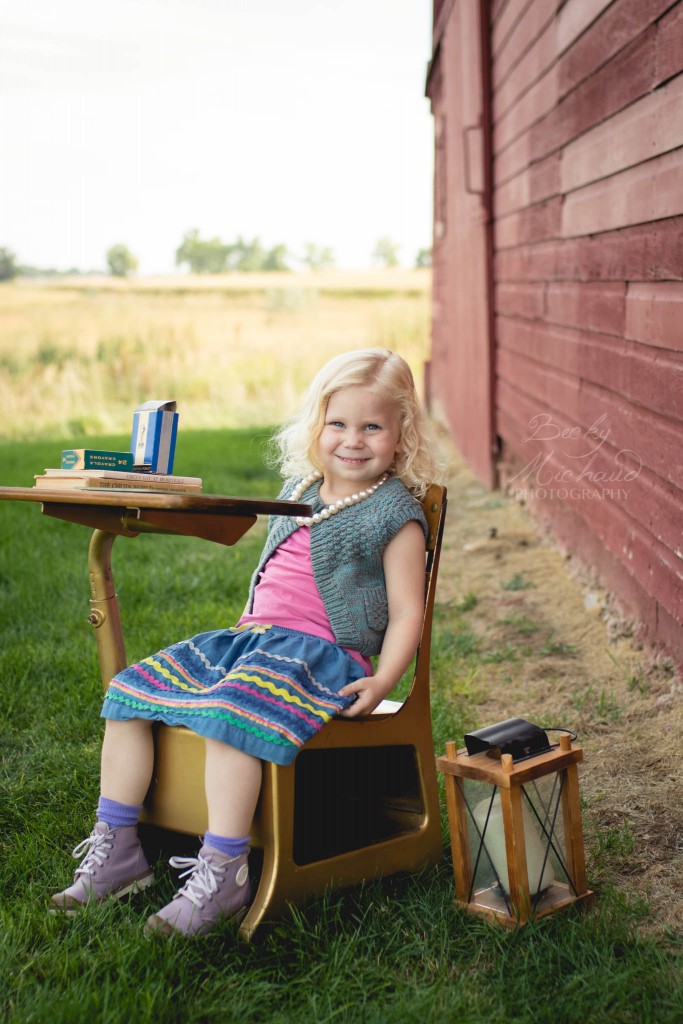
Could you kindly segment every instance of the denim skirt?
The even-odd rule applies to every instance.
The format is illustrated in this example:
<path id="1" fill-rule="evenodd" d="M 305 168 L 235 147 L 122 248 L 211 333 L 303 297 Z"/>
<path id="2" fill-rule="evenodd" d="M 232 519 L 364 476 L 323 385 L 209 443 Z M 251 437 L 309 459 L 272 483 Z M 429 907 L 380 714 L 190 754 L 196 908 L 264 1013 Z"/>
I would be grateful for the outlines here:
<path id="1" fill-rule="evenodd" d="M 363 669 L 346 651 L 325 639 L 277 626 L 253 624 L 202 633 L 162 650 L 114 676 L 106 692 L 101 716 L 111 720 L 146 719 L 188 728 L 205 737 L 219 740 L 261 759 L 284 765 L 292 763 L 301 747 L 333 717 L 353 703 L 356 698 L 339 696 L 338 690 L 364 676 Z"/>

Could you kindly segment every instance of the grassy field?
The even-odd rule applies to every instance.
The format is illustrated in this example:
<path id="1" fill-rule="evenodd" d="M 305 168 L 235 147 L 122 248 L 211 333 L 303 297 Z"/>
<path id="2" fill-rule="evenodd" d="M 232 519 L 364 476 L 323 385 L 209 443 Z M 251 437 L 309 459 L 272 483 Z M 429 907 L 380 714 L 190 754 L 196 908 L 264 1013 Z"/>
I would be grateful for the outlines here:
<path id="1" fill-rule="evenodd" d="M 206 1024 L 293 1024 L 305 1021 L 335 1024 L 558 1024 L 679 1024 L 683 1004 L 673 935 L 639 935 L 648 905 L 612 885 L 619 854 L 603 848 L 588 872 L 599 899 L 589 911 L 556 916 L 516 932 L 502 932 L 456 911 L 448 851 L 441 866 L 417 877 L 375 881 L 292 910 L 288 918 L 258 933 L 252 945 L 236 943 L 232 925 L 200 942 L 149 942 L 141 932 L 145 917 L 169 898 L 173 883 L 165 864 L 158 864 L 159 884 L 128 903 L 93 908 L 74 920 L 53 919 L 44 911 L 51 892 L 67 883 L 75 865 L 68 853 L 89 832 L 98 790 L 101 694 L 94 641 L 87 623 L 86 529 L 44 518 L 34 506 L 0 502 L 0 1017 L 9 1024 L 99 1022 Z M 182 538 L 149 537 L 116 541 L 114 565 L 130 660 L 178 637 L 233 621 L 242 608 L 248 578 L 264 533 L 260 524 L 233 551 Z M 477 723 L 477 704 L 471 683 L 481 661 L 468 626 L 465 601 L 437 607 L 433 661 L 433 713 L 436 750 Z M 206 491 L 273 495 L 278 483 L 259 461 L 265 430 L 185 432 L 175 468 L 204 477 Z M 25 485 L 53 459 L 68 437 L 56 435 L 49 439 L 0 444 L 1 483 Z M 125 447 L 127 433 L 112 435 L 69 434 L 70 443 Z"/>
<path id="2" fill-rule="evenodd" d="M 223 276 L 144 278 L 127 283 L 108 278 L 83 278 L 43 284 L 26 280 L 0 286 L 0 438 L 23 438 L 128 431 L 134 407 L 153 397 L 177 400 L 181 430 L 276 423 L 294 411 L 309 380 L 327 359 L 342 351 L 375 345 L 393 348 L 408 360 L 420 381 L 429 343 L 430 271 L 397 271 L 339 272 L 297 274 L 232 274 Z"/>

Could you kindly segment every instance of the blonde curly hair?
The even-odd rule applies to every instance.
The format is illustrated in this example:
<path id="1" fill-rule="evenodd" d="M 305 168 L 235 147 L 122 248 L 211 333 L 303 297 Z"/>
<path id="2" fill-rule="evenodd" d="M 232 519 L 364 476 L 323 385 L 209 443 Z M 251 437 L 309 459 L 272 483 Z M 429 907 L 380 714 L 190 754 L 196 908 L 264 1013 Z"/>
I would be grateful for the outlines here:
<path id="1" fill-rule="evenodd" d="M 285 478 L 308 476 L 312 469 L 322 469 L 317 449 L 317 443 L 323 428 L 328 402 L 333 394 L 347 387 L 368 387 L 383 400 L 393 404 L 398 408 L 400 427 L 400 448 L 392 469 L 413 494 L 422 498 L 429 484 L 441 478 L 440 458 L 437 447 L 419 400 L 410 368 L 404 359 L 392 351 L 380 348 L 370 348 L 341 354 L 328 362 L 317 374 L 310 386 L 300 412 L 277 431 L 272 440 L 274 451 L 273 461 Z"/>

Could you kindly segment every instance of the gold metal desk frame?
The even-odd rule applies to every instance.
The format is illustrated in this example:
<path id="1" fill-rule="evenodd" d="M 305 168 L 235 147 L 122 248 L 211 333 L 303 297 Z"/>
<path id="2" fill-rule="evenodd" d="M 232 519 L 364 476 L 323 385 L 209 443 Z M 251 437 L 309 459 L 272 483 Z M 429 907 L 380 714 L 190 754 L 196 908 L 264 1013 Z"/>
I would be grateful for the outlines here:
<path id="1" fill-rule="evenodd" d="M 439 862 L 443 853 L 429 698 L 430 643 L 436 581 L 446 506 L 446 489 L 434 484 L 422 502 L 430 530 L 425 574 L 425 613 L 411 690 L 403 704 L 385 700 L 372 716 L 333 720 L 308 743 L 290 767 L 265 763 L 262 790 L 252 833 L 252 844 L 263 849 L 263 867 L 254 900 L 240 927 L 241 938 L 249 939 L 262 920 L 280 916 L 291 902 L 296 904 L 327 889 L 401 871 L 412 871 Z M 90 622 L 95 629 L 103 687 L 127 664 L 121 619 L 111 566 L 111 548 L 117 536 L 134 537 L 146 532 L 192 536 L 231 546 L 255 523 L 258 514 L 309 514 L 306 504 L 160 492 L 0 488 L 0 499 L 41 502 L 43 514 L 93 528 L 88 557 L 90 588 Z M 204 792 L 204 744 L 202 738 L 186 729 L 159 726 L 156 735 L 153 781 L 145 803 L 144 822 L 189 835 L 200 835 L 207 829 L 207 810 Z"/>
<path id="2" fill-rule="evenodd" d="M 197 537 L 230 546 L 234 544 L 253 526 L 259 514 L 303 515 L 311 513 L 308 505 L 292 502 L 164 492 L 103 489 L 65 489 L 0 487 L 0 499 L 39 502 L 45 515 L 93 528 L 88 554 L 90 593 L 90 622 L 95 630 L 102 681 L 105 689 L 113 675 L 127 666 L 122 626 L 111 566 L 111 550 L 117 536 L 134 537 L 144 533 L 156 533 Z"/>

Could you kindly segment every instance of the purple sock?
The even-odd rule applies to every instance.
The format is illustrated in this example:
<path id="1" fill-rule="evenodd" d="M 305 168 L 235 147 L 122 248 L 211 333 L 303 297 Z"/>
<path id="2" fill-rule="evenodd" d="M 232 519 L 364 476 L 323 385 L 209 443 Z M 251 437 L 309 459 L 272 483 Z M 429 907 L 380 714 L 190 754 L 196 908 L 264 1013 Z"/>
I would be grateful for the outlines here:
<path id="1" fill-rule="evenodd" d="M 139 819 L 142 808 L 142 805 L 128 805 L 100 796 L 98 801 L 97 814 L 98 820 L 103 821 L 111 828 L 136 825 Z"/>
<path id="2" fill-rule="evenodd" d="M 236 858 L 247 852 L 249 848 L 250 837 L 248 836 L 241 838 L 225 837 L 206 831 L 204 838 L 204 844 L 208 845 L 229 857 Z"/>

